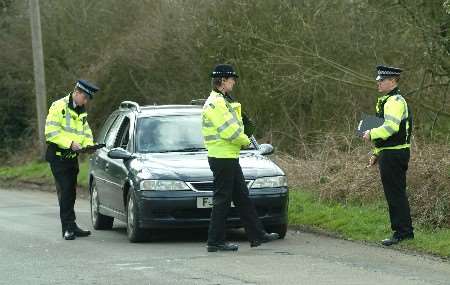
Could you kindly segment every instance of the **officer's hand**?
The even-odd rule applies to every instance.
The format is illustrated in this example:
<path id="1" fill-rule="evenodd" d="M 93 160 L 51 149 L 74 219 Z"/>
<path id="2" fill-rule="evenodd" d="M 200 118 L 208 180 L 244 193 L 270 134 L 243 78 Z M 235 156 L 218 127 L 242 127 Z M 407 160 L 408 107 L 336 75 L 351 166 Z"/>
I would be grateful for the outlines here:
<path id="1" fill-rule="evenodd" d="M 82 148 L 80 144 L 76 142 L 72 141 L 71 145 L 70 149 L 71 147 L 71 150 L 76 151 L 81 149 Z"/>
<path id="2" fill-rule="evenodd" d="M 376 164 L 378 160 L 378 157 L 374 155 L 373 155 L 369 158 L 369 162 L 367 166 L 366 167 L 368 168 Z"/>
<path id="3" fill-rule="evenodd" d="M 370 130 L 368 130 L 364 132 L 363 139 L 369 142 L 371 141 Z"/>
<path id="4" fill-rule="evenodd" d="M 252 145 L 251 141 L 250 144 L 246 145 L 241 145 L 241 149 L 244 150 L 245 149 L 249 149 Z"/>
<path id="5" fill-rule="evenodd" d="M 86 153 L 91 154 L 95 153 L 96 151 L 96 149 L 94 148 L 91 148 L 87 149 Z"/>

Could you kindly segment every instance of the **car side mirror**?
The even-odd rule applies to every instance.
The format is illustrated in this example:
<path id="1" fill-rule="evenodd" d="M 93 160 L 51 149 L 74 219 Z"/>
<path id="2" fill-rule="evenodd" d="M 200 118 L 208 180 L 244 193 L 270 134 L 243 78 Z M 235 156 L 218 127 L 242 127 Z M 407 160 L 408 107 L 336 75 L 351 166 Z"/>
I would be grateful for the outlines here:
<path id="1" fill-rule="evenodd" d="M 260 144 L 258 150 L 261 155 L 268 155 L 273 154 L 274 150 L 273 146 L 270 144 Z"/>
<path id="2" fill-rule="evenodd" d="M 110 150 L 107 154 L 109 158 L 115 159 L 119 159 L 128 160 L 134 158 L 135 158 L 135 156 L 129 152 L 122 148 L 121 148 L 117 147 L 119 148 L 114 148 Z"/>

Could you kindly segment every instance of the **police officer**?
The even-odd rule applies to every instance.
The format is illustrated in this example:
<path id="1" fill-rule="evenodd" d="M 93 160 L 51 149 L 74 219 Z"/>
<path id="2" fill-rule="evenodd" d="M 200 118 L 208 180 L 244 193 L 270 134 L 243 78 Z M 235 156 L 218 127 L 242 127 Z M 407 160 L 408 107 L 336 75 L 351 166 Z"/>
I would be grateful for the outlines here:
<path id="1" fill-rule="evenodd" d="M 381 179 L 389 209 L 389 213 L 393 235 L 389 238 L 382 241 L 382 245 L 389 246 L 398 243 L 406 239 L 413 239 L 414 235 L 410 212 L 410 208 L 406 192 L 406 174 L 410 157 L 410 141 L 412 129 L 412 115 L 405 100 L 400 94 L 398 84 L 402 70 L 398 68 L 381 65 L 377 65 L 377 71 L 378 75 L 376 79 L 378 84 L 378 92 L 386 94 L 378 98 L 376 109 L 376 115 L 384 120 L 383 125 L 365 132 L 363 137 L 365 140 L 374 142 L 375 148 L 369 162 L 370 167 L 378 162 Z"/>
<path id="2" fill-rule="evenodd" d="M 207 252 L 226 251 L 237 251 L 239 246 L 225 241 L 226 218 L 232 201 L 238 209 L 249 240 L 251 247 L 256 247 L 263 243 L 279 239 L 278 233 L 266 233 L 258 217 L 253 204 L 249 197 L 249 193 L 239 161 L 240 148 L 250 146 L 250 141 L 244 130 L 241 113 L 241 105 L 236 102 L 228 102 L 229 94 L 232 90 L 238 76 L 231 65 L 221 64 L 215 67 L 211 75 L 212 79 L 212 90 L 203 107 L 202 118 L 202 131 L 206 148 L 208 152 L 208 162 L 213 173 L 215 189 L 213 196 L 213 205 L 208 233 Z"/>
<path id="3" fill-rule="evenodd" d="M 45 133 L 47 145 L 46 159 L 49 163 L 55 182 L 60 210 L 60 217 L 62 228 L 62 235 L 65 240 L 72 240 L 76 238 L 91 235 L 90 231 L 80 229 L 75 222 L 75 216 L 74 207 L 76 196 L 77 175 L 79 171 L 77 151 L 87 146 L 93 145 L 93 138 L 91 130 L 87 121 L 86 105 L 98 88 L 94 85 L 85 80 L 78 80 L 73 91 L 68 95 L 52 103 L 46 120 Z"/>

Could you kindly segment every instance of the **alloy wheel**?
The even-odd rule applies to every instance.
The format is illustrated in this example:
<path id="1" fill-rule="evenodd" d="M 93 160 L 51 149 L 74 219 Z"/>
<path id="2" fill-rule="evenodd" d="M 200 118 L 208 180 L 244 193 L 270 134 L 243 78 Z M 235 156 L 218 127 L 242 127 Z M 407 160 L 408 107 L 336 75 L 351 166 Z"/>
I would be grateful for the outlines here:
<path id="1" fill-rule="evenodd" d="M 98 194 L 97 190 L 95 186 L 93 186 L 91 196 L 91 215 L 92 223 L 95 224 L 97 223 L 98 215 L 98 204 L 99 206 L 98 199 Z"/>

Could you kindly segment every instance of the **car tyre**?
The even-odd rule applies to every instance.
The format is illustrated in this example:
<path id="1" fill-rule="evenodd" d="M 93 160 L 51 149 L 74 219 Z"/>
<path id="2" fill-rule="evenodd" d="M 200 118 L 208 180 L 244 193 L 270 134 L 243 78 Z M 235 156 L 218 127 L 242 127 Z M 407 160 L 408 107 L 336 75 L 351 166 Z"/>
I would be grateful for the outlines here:
<path id="1" fill-rule="evenodd" d="M 284 239 L 286 235 L 287 231 L 287 224 L 277 224 L 279 225 L 274 225 L 266 226 L 266 231 L 269 233 L 275 233 L 279 234 L 280 238 L 280 239 Z"/>
<path id="2" fill-rule="evenodd" d="M 114 220 L 114 218 L 109 216 L 104 215 L 99 212 L 100 202 L 98 193 L 95 181 L 95 179 L 94 178 L 90 184 L 90 197 L 91 219 L 94 230 L 108 230 L 112 228 Z"/>
<path id="3" fill-rule="evenodd" d="M 130 190 L 127 196 L 127 205 L 126 209 L 127 213 L 127 235 L 130 242 L 139 242 L 144 240 L 144 233 L 143 229 L 139 227 L 139 221 L 140 217 L 139 210 L 138 208 L 133 190 Z"/>

